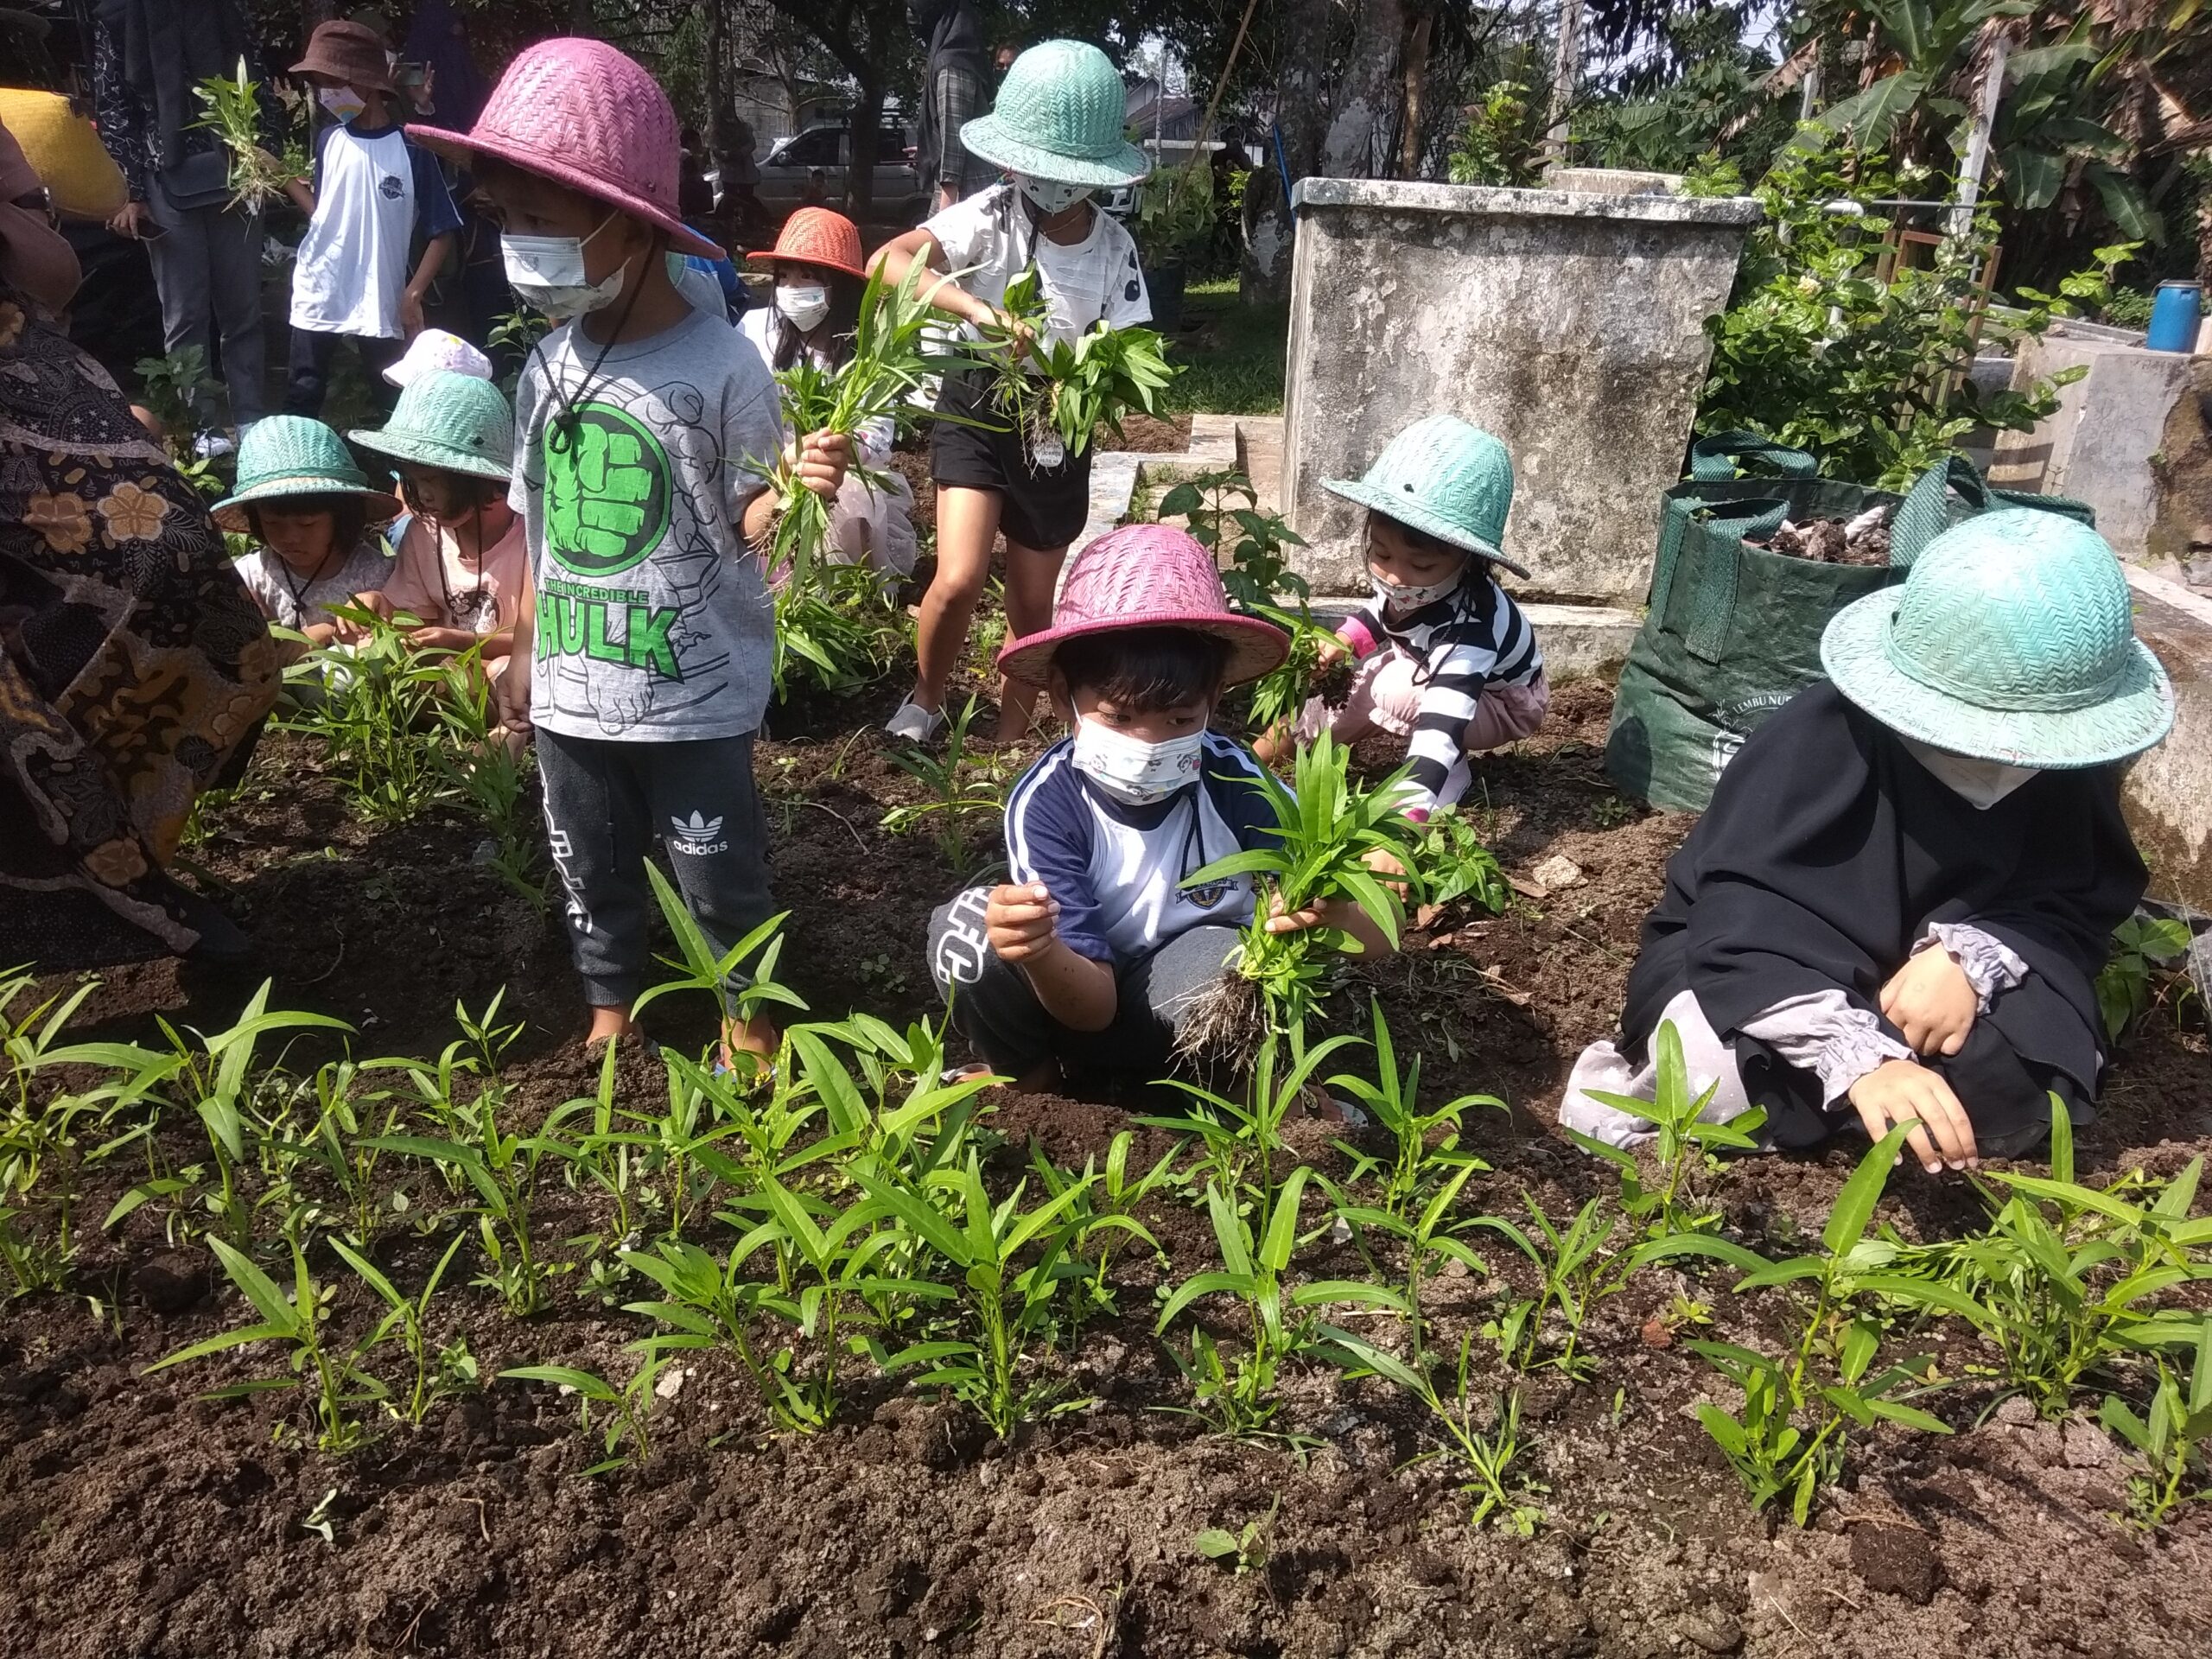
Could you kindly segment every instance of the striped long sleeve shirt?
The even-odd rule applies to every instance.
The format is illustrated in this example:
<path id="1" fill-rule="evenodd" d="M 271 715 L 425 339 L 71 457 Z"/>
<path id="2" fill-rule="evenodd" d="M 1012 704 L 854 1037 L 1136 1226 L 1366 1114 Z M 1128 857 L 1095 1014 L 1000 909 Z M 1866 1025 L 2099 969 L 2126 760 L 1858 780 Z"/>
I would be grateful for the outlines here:
<path id="1" fill-rule="evenodd" d="M 1361 659 L 1389 645 L 1412 658 L 1422 697 L 1408 744 L 1411 791 L 1402 804 L 1416 818 L 1454 802 L 1467 785 L 1464 736 L 1486 686 L 1532 684 L 1542 670 L 1542 657 L 1533 630 L 1521 610 L 1494 579 L 1485 561 L 1472 558 L 1457 590 L 1395 620 L 1379 599 L 1352 613 L 1338 633 Z"/>

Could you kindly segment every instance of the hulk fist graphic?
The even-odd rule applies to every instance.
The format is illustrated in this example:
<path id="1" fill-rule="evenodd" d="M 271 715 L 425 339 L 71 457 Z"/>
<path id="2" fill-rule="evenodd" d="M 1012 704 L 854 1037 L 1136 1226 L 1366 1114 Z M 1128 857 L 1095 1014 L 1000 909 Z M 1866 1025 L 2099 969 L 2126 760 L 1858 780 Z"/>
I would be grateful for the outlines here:
<path id="1" fill-rule="evenodd" d="M 579 575 L 605 577 L 632 568 L 651 554 L 667 530 L 670 499 L 669 462 L 665 452 L 649 429 L 623 411 L 598 403 L 581 406 L 573 423 L 556 423 L 548 426 L 545 442 L 547 548 L 563 566 Z"/>

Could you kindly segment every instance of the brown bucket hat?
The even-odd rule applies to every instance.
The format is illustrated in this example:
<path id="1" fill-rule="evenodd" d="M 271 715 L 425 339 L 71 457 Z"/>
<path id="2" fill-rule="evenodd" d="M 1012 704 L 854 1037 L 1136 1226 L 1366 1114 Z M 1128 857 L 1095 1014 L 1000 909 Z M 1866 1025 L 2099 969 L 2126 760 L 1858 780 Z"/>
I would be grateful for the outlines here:
<path id="1" fill-rule="evenodd" d="M 392 94 L 396 90 L 390 75 L 385 48 L 375 34 L 362 23 L 334 20 L 319 25 L 313 32 L 302 60 L 292 66 L 290 73 L 323 75 L 359 90 Z"/>

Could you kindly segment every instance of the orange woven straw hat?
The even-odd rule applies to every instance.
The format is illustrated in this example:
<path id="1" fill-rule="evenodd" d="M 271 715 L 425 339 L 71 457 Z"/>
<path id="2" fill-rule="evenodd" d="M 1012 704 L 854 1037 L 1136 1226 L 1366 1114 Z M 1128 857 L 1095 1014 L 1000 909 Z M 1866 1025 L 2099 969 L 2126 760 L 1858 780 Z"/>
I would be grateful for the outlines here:
<path id="1" fill-rule="evenodd" d="M 575 190 L 666 232 L 674 251 L 712 259 L 723 257 L 719 247 L 684 225 L 677 209 L 680 126 L 669 99 L 651 74 L 633 60 L 601 41 L 561 36 L 527 48 L 511 62 L 471 130 L 464 136 L 433 126 L 409 124 L 406 135 L 435 153 L 467 166 L 472 155 L 489 156 Z"/>
<path id="2" fill-rule="evenodd" d="M 861 237 L 856 225 L 842 215 L 825 208 L 810 207 L 795 212 L 784 226 L 772 250 L 755 251 L 747 256 L 751 263 L 788 262 L 818 267 L 862 278 L 866 276 Z"/>
<path id="3" fill-rule="evenodd" d="M 1262 677 L 1281 664 L 1289 652 L 1288 636 L 1274 624 L 1230 611 L 1212 555 L 1185 531 L 1156 523 L 1122 526 L 1095 539 L 1073 555 L 1053 611 L 1051 628 L 1007 643 L 997 658 L 1001 673 L 1031 684 L 1042 681 L 1058 646 L 1071 638 L 1112 631 L 1147 628 L 1185 628 L 1223 639 L 1231 646 L 1224 683 L 1232 684 Z"/>

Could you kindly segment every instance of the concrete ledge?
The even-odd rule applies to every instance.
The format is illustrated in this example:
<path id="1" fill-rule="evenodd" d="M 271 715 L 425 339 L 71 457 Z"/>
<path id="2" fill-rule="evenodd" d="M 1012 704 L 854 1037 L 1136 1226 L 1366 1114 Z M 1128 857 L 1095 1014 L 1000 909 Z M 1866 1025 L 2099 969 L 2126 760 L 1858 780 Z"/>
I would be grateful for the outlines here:
<path id="1" fill-rule="evenodd" d="M 1548 678 L 1554 685 L 1581 678 L 1617 677 L 1641 627 L 1642 614 L 1620 607 L 1532 602 L 1522 606 L 1543 654 Z"/>
<path id="2" fill-rule="evenodd" d="M 1690 198 L 1649 191 L 1630 195 L 1597 194 L 1590 191 L 1452 185 L 1412 181 L 1314 177 L 1298 181 L 1291 197 L 1294 208 L 1351 207 L 1465 216 L 1573 218 L 1727 226 L 1747 226 L 1761 217 L 1760 203 L 1751 197 Z"/>
<path id="3" fill-rule="evenodd" d="M 2176 722 L 2167 741 L 2132 764 L 2123 782 L 2123 808 L 2151 873 L 2151 895 L 2212 911 L 2212 601 L 2164 579 L 2132 568 L 2127 575 L 2134 596 L 2137 634 L 2163 662 L 2174 685 Z"/>

